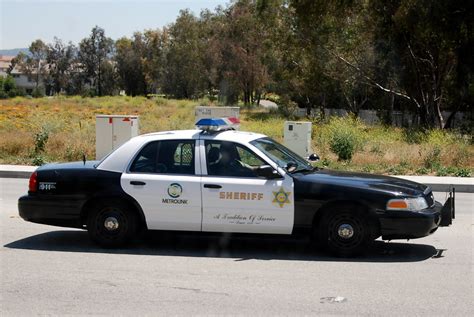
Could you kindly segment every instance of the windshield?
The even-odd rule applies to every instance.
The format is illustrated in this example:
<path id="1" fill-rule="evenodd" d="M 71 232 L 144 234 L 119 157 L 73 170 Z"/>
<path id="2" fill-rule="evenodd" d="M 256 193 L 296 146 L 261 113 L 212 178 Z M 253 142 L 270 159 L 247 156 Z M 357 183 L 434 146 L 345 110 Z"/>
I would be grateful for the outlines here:
<path id="1" fill-rule="evenodd" d="M 285 169 L 290 172 L 295 172 L 303 170 L 312 170 L 313 168 L 305 159 L 300 156 L 289 149 L 270 138 L 262 138 L 249 142 L 256 147 L 269 157 L 273 161 L 280 167 Z"/>

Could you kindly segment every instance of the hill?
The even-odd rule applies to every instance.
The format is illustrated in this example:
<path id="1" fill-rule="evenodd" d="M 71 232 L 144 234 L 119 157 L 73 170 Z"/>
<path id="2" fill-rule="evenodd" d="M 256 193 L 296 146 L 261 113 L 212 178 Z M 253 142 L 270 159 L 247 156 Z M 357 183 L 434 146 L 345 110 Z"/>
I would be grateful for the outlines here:
<path id="1" fill-rule="evenodd" d="M 0 55 L 7 56 L 15 56 L 20 52 L 24 52 L 25 54 L 29 54 L 29 52 L 28 48 L 16 48 L 12 49 L 4 49 L 0 50 Z"/>

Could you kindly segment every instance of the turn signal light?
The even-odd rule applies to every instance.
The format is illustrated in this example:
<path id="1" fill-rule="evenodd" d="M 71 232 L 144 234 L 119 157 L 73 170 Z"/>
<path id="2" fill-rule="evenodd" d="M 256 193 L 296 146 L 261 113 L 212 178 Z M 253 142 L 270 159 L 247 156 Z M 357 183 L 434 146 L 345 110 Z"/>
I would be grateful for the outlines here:
<path id="1" fill-rule="evenodd" d="M 400 209 L 408 209 L 408 205 L 406 201 L 402 200 L 391 200 L 387 205 L 387 209 L 393 209 L 391 210 Z"/>
<path id="2" fill-rule="evenodd" d="M 29 192 L 36 192 L 38 187 L 37 178 L 37 172 L 33 172 L 30 177 L 29 182 Z"/>

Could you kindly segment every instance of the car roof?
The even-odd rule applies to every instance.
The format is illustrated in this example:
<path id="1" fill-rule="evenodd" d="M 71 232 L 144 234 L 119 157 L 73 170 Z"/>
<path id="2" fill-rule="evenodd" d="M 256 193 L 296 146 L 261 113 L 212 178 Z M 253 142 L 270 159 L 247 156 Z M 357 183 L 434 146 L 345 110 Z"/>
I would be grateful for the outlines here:
<path id="1" fill-rule="evenodd" d="M 256 139 L 266 137 L 266 135 L 250 132 L 235 130 L 228 130 L 217 132 L 207 132 L 200 130 L 195 129 L 193 130 L 184 130 L 164 131 L 145 134 L 138 136 L 138 137 L 146 139 L 147 142 L 156 140 L 177 139 L 197 139 L 230 141 L 242 143 L 247 143 Z"/>

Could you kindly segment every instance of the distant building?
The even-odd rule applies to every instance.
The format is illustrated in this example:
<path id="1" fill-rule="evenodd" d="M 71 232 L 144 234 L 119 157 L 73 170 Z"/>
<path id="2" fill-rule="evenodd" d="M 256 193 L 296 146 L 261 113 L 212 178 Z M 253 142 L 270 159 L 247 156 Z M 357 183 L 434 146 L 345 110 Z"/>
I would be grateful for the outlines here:
<path id="1" fill-rule="evenodd" d="M 10 74 L 14 79 L 15 83 L 17 87 L 23 89 L 26 93 L 27 94 L 31 94 L 35 88 L 36 87 L 36 83 L 33 77 L 36 74 L 32 74 L 31 77 L 27 75 L 20 71 L 18 67 L 14 67 Z M 40 78 L 39 86 L 41 86 L 43 81 Z"/>
<path id="2" fill-rule="evenodd" d="M 8 56 L 0 55 L 0 76 L 6 77 L 8 74 L 8 70 L 11 64 L 12 60 L 15 56 Z"/>
<path id="3" fill-rule="evenodd" d="M 36 86 L 35 80 L 27 75 L 20 71 L 19 67 L 15 67 L 11 70 L 10 74 L 13 78 L 17 87 L 24 90 L 27 94 L 31 94 Z M 6 77 L 11 66 L 12 61 L 16 56 L 0 56 L 0 76 Z M 42 85 L 42 80 L 40 80 L 40 85 Z M 31 76 L 35 76 L 34 74 Z"/>

